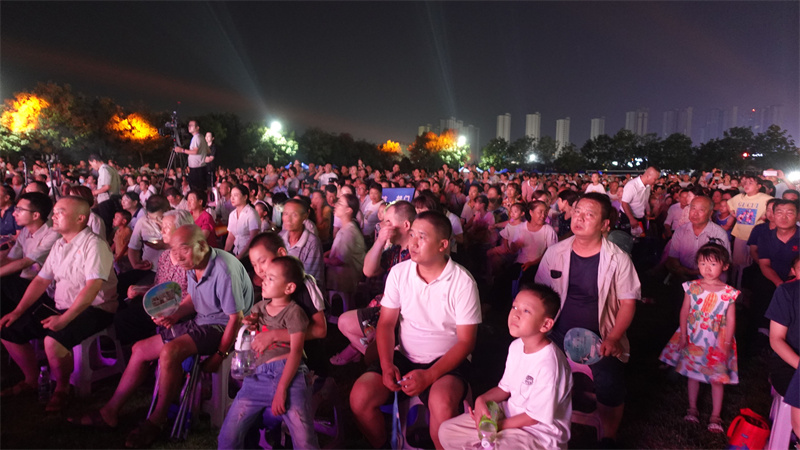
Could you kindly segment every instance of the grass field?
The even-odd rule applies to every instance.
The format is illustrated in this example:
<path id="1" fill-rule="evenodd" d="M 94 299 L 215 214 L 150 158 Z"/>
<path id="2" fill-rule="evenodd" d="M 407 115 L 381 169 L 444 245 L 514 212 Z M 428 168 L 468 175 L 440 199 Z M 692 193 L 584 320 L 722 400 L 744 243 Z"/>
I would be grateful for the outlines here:
<path id="1" fill-rule="evenodd" d="M 701 425 L 693 425 L 682 421 L 686 408 L 686 379 L 669 370 L 662 369 L 657 359 L 659 353 L 677 326 L 676 300 L 669 290 L 661 286 L 649 293 L 655 301 L 638 304 L 636 316 L 628 334 L 632 344 L 632 358 L 627 367 L 628 394 L 625 413 L 619 436 L 619 445 L 625 448 L 725 448 L 727 444 L 724 434 L 714 435 L 706 430 L 710 407 L 710 391 L 706 385 L 701 390 L 700 408 Z M 100 407 L 111 395 L 119 378 L 111 378 L 95 384 L 95 394 L 89 399 L 73 402 L 63 415 L 47 415 L 34 397 L 3 399 L 0 403 L 0 445 L 3 449 L 20 448 L 118 448 L 123 446 L 127 433 L 145 416 L 152 392 L 152 381 L 142 387 L 123 411 L 120 425 L 115 431 L 101 431 L 76 427 L 66 421 L 64 417 Z M 765 338 L 752 342 L 740 342 L 740 384 L 726 387 L 723 420 L 726 428 L 741 408 L 749 408 L 767 417 L 771 400 L 766 370 L 767 345 Z M 492 312 L 481 327 L 473 362 L 472 387 L 476 395 L 497 384 L 502 374 L 509 341 L 503 312 Z M 363 362 L 343 367 L 330 367 L 329 371 L 338 384 L 335 393 L 342 402 L 346 437 L 337 447 L 360 448 L 366 444 L 353 424 L 346 402 L 350 387 L 364 369 Z M 211 427 L 207 417 L 201 416 L 199 423 L 195 423 L 186 442 L 171 442 L 166 438 L 156 443 L 156 448 L 216 448 L 216 430 Z M 594 429 L 580 425 L 572 425 L 573 435 L 569 448 L 592 448 L 596 446 Z M 19 370 L 8 362 L 7 354 L 3 353 L 1 365 L 3 388 L 20 380 Z M 327 346 L 332 353 L 344 347 L 345 340 L 334 327 L 330 329 Z"/>

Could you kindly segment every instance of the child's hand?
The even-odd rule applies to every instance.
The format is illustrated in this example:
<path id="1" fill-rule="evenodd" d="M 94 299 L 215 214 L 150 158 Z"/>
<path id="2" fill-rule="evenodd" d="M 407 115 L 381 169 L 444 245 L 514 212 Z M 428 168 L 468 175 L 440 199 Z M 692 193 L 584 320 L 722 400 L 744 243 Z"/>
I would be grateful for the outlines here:
<path id="1" fill-rule="evenodd" d="M 687 345 L 688 343 L 686 335 L 681 335 L 681 336 L 678 343 L 678 348 L 680 349 L 684 349 Z"/>
<path id="2" fill-rule="evenodd" d="M 282 389 L 277 389 L 272 403 L 271 409 L 273 416 L 278 416 L 283 414 L 286 412 L 285 403 L 286 391 Z"/>
<path id="3" fill-rule="evenodd" d="M 723 355 L 723 357 L 727 359 L 729 353 L 730 347 L 731 346 L 723 342 L 720 342 L 717 347 L 719 352 Z"/>
<path id="4" fill-rule="evenodd" d="M 262 353 L 272 345 L 275 341 L 274 333 L 269 330 L 267 330 L 256 334 L 251 344 L 251 348 L 258 353 Z"/>
<path id="5" fill-rule="evenodd" d="M 470 414 L 474 421 L 477 429 L 479 424 L 480 420 L 484 415 L 489 416 L 489 412 L 486 403 L 480 395 L 475 401 L 475 406 L 474 410 L 470 410 Z"/>
<path id="6" fill-rule="evenodd" d="M 257 326 L 258 324 L 259 318 L 259 314 L 254 312 L 250 314 L 250 315 L 243 317 L 242 321 L 243 325 L 247 325 L 250 329 L 254 329 L 253 327 Z"/>

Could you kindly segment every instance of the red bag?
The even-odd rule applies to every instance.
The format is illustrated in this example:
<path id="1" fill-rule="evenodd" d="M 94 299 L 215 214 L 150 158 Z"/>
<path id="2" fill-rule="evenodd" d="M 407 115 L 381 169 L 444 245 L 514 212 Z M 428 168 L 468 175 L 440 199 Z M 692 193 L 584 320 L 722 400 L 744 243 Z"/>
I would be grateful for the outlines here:
<path id="1" fill-rule="evenodd" d="M 768 441 L 770 434 L 770 427 L 766 419 L 754 412 L 748 408 L 740 410 L 740 415 L 735 418 L 731 423 L 727 432 L 729 440 L 729 449 L 763 449 Z"/>

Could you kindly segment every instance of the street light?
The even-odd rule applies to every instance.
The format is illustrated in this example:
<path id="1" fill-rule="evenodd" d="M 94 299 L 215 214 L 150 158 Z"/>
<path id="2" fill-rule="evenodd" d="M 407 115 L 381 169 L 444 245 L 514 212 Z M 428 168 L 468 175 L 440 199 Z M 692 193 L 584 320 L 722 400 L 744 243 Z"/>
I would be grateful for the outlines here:
<path id="1" fill-rule="evenodd" d="M 462 135 L 463 136 L 459 136 L 457 140 L 457 144 L 459 147 L 463 147 L 466 143 L 467 142 L 467 138 L 466 137 Z"/>
<path id="2" fill-rule="evenodd" d="M 274 133 L 278 133 L 282 130 L 282 126 L 280 122 L 276 121 L 272 121 L 270 125 L 270 130 L 274 132 Z"/>

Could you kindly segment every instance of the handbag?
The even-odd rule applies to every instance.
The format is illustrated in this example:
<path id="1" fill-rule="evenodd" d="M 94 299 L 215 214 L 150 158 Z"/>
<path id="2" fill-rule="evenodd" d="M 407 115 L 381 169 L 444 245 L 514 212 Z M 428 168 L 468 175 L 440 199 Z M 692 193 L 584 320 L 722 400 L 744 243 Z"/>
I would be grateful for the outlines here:
<path id="1" fill-rule="evenodd" d="M 740 414 L 732 421 L 728 429 L 727 434 L 729 441 L 728 449 L 763 449 L 767 443 L 770 435 L 770 426 L 766 419 L 748 408 L 740 409 Z"/>

